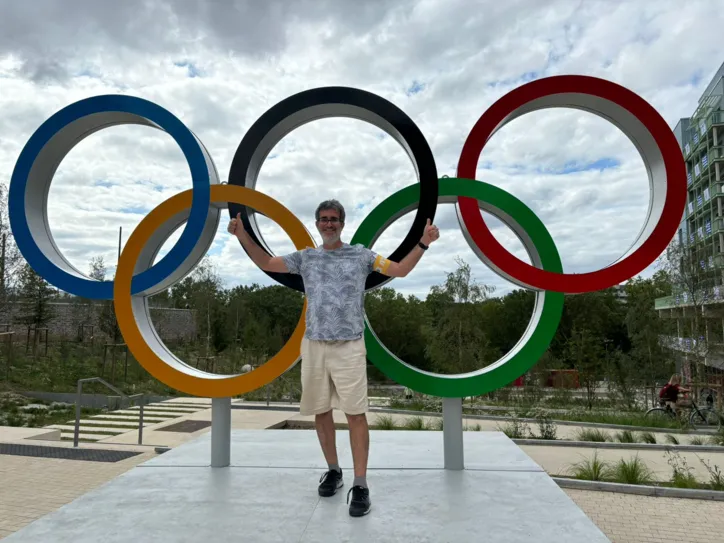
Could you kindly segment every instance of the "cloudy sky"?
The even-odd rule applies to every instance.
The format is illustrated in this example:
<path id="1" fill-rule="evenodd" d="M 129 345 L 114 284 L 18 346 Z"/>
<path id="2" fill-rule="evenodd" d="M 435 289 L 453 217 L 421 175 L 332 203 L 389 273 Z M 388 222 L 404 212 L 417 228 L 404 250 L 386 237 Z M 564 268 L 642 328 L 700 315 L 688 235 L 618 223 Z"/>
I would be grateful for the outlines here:
<path id="1" fill-rule="evenodd" d="M 0 10 L 0 181 L 7 184 L 22 146 L 47 117 L 78 99 L 117 92 L 152 100 L 177 116 L 202 140 L 211 153 L 222 179 L 226 181 L 234 152 L 250 124 L 277 102 L 302 90 L 331 85 L 353 86 L 378 94 L 399 106 L 418 124 L 432 148 L 440 175 L 454 176 L 460 149 L 471 127 L 487 107 L 510 90 L 530 80 L 557 74 L 583 74 L 605 78 L 628 87 L 650 102 L 673 128 L 680 117 L 691 115 L 704 88 L 724 60 L 719 36 L 724 20 L 721 0 L 552 1 L 372 0 L 357 2 L 336 0 L 163 2 L 154 0 L 114 2 L 37 0 L 30 2 L 5 2 Z M 649 195 L 646 171 L 631 142 L 607 121 L 583 112 L 558 109 L 529 114 L 510 123 L 494 136 L 481 157 L 478 178 L 512 192 L 540 216 L 557 243 L 566 272 L 589 272 L 612 263 L 633 242 L 644 221 Z M 165 199 L 192 186 L 184 157 L 170 136 L 153 128 L 126 125 L 109 128 L 80 142 L 59 166 L 49 194 L 49 218 L 56 242 L 71 263 L 85 271 L 91 258 L 102 254 L 113 272 L 119 226 L 125 239 L 146 213 Z M 348 241 L 363 218 L 382 199 L 417 180 L 403 148 L 376 128 L 358 120 L 333 118 L 316 121 L 296 129 L 279 143 L 263 166 L 257 188 L 290 208 L 316 237 L 313 215 L 317 202 L 332 197 L 343 201 L 349 213 L 344 238 Z M 441 283 L 459 256 L 472 265 L 476 280 L 495 286 L 500 296 L 514 287 L 480 263 L 461 235 L 452 205 L 441 205 L 436 220 L 442 235 L 411 275 L 390 283 L 399 291 L 424 297 L 432 285 Z M 229 213 L 225 213 L 210 254 L 227 286 L 253 282 L 271 284 L 225 231 Z M 389 228 L 373 249 L 389 255 L 408 230 L 412 213 Z M 293 250 L 291 242 L 272 221 L 260 219 L 266 239 L 277 255 Z M 524 252 L 510 230 L 493 221 L 496 239 L 523 258 Z"/>

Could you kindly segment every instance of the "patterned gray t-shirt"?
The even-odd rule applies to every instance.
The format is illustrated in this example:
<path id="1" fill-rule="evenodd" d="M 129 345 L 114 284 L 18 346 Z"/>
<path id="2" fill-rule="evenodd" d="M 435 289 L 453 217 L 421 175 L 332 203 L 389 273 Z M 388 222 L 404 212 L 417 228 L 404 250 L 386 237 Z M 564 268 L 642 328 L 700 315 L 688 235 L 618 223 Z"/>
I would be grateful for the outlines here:
<path id="1" fill-rule="evenodd" d="M 306 323 L 305 335 L 308 339 L 330 341 L 360 339 L 364 330 L 364 295 L 367 276 L 373 271 L 386 272 L 389 266 L 388 260 L 360 244 L 353 246 L 343 242 L 342 247 L 332 250 L 327 250 L 322 247 L 304 249 L 282 257 L 289 271 L 302 276 L 307 300 Z"/>

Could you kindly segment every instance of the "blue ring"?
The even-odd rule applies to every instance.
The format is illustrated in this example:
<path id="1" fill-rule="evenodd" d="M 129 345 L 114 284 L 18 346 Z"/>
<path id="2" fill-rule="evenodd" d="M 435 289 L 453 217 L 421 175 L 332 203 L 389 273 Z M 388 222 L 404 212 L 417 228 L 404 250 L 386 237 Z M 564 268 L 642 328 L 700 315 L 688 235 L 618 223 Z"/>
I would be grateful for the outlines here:
<path id="1" fill-rule="evenodd" d="M 173 273 L 191 253 L 203 230 L 210 204 L 210 173 L 202 149 L 193 133 L 175 116 L 157 104 L 140 98 L 120 95 L 102 95 L 78 101 L 60 110 L 43 123 L 29 139 L 18 158 L 11 180 L 8 197 L 9 217 L 16 244 L 31 267 L 41 276 L 56 287 L 75 295 L 92 299 L 113 299 L 113 281 L 96 281 L 75 276 L 60 269 L 43 254 L 31 234 L 25 213 L 25 196 L 28 177 L 32 167 L 39 154 L 52 137 L 69 124 L 90 114 L 116 111 L 138 115 L 156 124 L 174 139 L 184 154 L 190 169 L 193 185 L 192 204 L 188 220 L 178 241 L 164 257 L 150 268 L 134 277 L 132 283 L 132 293 L 136 294 L 155 286 Z"/>

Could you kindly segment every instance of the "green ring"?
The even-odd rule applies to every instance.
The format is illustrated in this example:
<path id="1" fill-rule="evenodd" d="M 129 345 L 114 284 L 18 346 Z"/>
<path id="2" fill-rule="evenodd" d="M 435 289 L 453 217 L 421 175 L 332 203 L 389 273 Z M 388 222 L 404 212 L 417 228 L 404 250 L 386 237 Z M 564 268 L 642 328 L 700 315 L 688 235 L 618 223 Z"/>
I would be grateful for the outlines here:
<path id="1" fill-rule="evenodd" d="M 507 385 L 533 367 L 549 346 L 561 321 L 564 299 L 564 293 L 537 290 L 533 316 L 542 302 L 540 316 L 528 339 L 522 346 L 519 342 L 513 350 L 519 350 L 511 356 L 509 352 L 497 362 L 474 372 L 455 375 L 443 375 L 424 371 L 409 365 L 387 350 L 377 337 L 365 315 L 365 340 L 368 359 L 386 375 L 395 382 L 422 393 L 440 397 L 463 397 L 481 395 Z M 439 199 L 448 200 L 452 197 L 470 197 L 486 203 L 493 208 L 490 212 L 494 214 L 496 209 L 512 218 L 529 236 L 538 254 L 544 270 L 557 273 L 562 273 L 562 266 L 556 246 L 548 231 L 538 217 L 522 202 L 510 194 L 494 186 L 477 180 L 444 177 L 439 180 Z M 397 217 L 416 209 L 419 197 L 419 187 L 412 185 L 395 193 L 379 204 L 365 219 L 355 233 L 350 243 L 369 246 Z M 521 342 L 534 324 L 533 317 Z M 500 362 L 510 356 L 506 362 Z"/>

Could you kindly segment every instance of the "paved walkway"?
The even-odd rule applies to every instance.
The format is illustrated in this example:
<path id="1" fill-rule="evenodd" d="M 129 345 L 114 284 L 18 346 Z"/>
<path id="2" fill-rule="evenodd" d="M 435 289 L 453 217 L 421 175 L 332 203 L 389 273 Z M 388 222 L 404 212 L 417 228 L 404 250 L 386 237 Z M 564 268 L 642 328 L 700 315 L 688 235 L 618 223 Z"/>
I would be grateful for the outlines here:
<path id="1" fill-rule="evenodd" d="M 152 450 L 139 455 L 114 463 L 81 461 L 49 458 L 41 458 L 5 455 L 0 455 L 0 539 L 55 510 L 156 455 Z"/>
<path id="2" fill-rule="evenodd" d="M 724 537 L 724 502 L 641 496 L 604 492 L 567 489 L 565 491 L 608 537 L 614 543 L 721 543 Z"/>
<path id="3" fill-rule="evenodd" d="M 206 427 L 193 433 L 165 432 L 164 427 L 186 419 L 211 420 L 210 401 L 193 398 L 194 402 L 208 402 L 209 407 L 157 424 L 153 424 L 144 429 L 144 447 L 136 447 L 137 431 L 111 436 L 94 443 L 81 444 L 81 447 L 133 449 L 143 451 L 141 455 L 115 463 L 105 463 L 0 455 L 0 539 L 154 456 L 153 446 L 175 447 L 210 430 Z M 694 541 L 701 543 L 720 541 L 724 528 L 724 502 L 650 497 L 565 489 L 567 493 L 606 534 L 614 543 Z M 232 429 L 267 428 L 287 421 L 312 421 L 314 417 L 303 417 L 293 411 L 232 410 Z M 548 446 L 523 446 L 524 451 L 550 473 L 560 474 L 562 467 L 592 453 L 593 449 L 559 448 Z M 638 453 L 649 464 L 661 478 L 668 478 L 668 468 L 662 451 L 625 451 L 599 449 L 599 456 L 608 459 L 633 456 Z M 497 422 L 466 419 L 466 425 L 471 429 L 479 424 L 484 431 L 497 431 Z M 724 469 L 724 453 L 697 453 L 703 458 L 709 458 Z M 32 440 L 32 443 L 72 447 L 72 442 Z M 688 463 L 702 476 L 698 459 L 686 456 Z M 406 415 L 391 415 L 400 425 L 410 417 Z M 346 420 L 342 413 L 335 412 L 335 420 L 342 423 Z M 559 427 L 559 433 L 568 432 L 570 428 Z M 371 422 L 379 414 L 370 415 Z"/>

